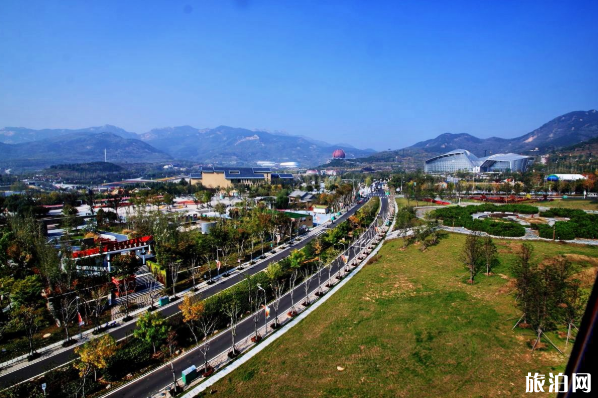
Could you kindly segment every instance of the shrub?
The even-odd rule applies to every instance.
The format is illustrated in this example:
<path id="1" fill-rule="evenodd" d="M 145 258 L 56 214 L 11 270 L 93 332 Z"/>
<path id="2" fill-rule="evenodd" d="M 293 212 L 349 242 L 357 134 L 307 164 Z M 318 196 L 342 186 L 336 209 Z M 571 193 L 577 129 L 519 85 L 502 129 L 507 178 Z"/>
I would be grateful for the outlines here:
<path id="1" fill-rule="evenodd" d="M 555 230 L 551 227 L 547 225 L 539 225 L 538 229 L 540 237 L 549 239 L 553 239 L 553 231 L 556 239 L 563 240 L 569 240 L 577 238 L 594 239 L 598 239 L 598 215 L 588 214 L 581 210 L 563 209 L 551 209 L 551 211 L 543 212 L 542 215 L 550 216 L 571 217 L 569 221 L 557 221 L 555 224 Z"/>
<path id="2" fill-rule="evenodd" d="M 128 374 L 136 370 L 138 370 L 150 364 L 153 351 L 152 344 L 141 340 L 135 339 L 126 344 L 118 350 L 114 356 L 110 357 L 107 368 L 104 372 L 105 379 L 109 381 L 114 381 L 122 379 Z"/>
<path id="3" fill-rule="evenodd" d="M 433 217 L 443 220 L 445 226 L 463 227 L 475 231 L 481 231 L 495 236 L 520 237 L 525 235 L 525 228 L 518 223 L 503 221 L 472 219 L 472 214 L 480 212 L 514 212 L 528 214 L 534 214 L 538 211 L 537 207 L 526 205 L 504 205 L 485 204 L 478 206 L 454 207 L 438 209 L 433 212 Z"/>
<path id="4" fill-rule="evenodd" d="M 544 217 L 561 217 L 572 218 L 575 216 L 584 216 L 586 213 L 582 210 L 578 209 L 558 208 L 552 208 L 547 211 L 541 212 L 540 215 Z"/>

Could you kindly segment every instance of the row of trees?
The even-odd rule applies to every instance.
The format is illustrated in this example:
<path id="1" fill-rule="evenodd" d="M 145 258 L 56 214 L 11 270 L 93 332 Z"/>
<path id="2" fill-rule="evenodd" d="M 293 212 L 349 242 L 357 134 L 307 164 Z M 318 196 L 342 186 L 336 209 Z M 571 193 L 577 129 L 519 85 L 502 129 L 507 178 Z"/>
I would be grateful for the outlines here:
<path id="1" fill-rule="evenodd" d="M 527 243 L 522 243 L 516 254 L 516 259 L 511 270 L 515 280 L 517 306 L 523 313 L 515 326 L 530 328 L 537 333 L 537 337 L 533 342 L 534 350 L 543 335 L 552 344 L 550 340 L 545 336 L 546 332 L 555 330 L 563 326 L 567 327 L 567 341 L 569 340 L 572 328 L 576 326 L 580 320 L 587 300 L 587 295 L 581 288 L 581 281 L 575 277 L 579 269 L 563 256 L 547 259 L 540 263 L 533 259 L 533 246 Z M 474 283 L 474 278 L 481 270 L 485 270 L 486 275 L 490 275 L 493 269 L 498 263 L 498 254 L 496 245 L 490 237 L 483 237 L 473 234 L 467 236 L 461 252 L 461 259 L 469 273 L 469 283 Z"/>
<path id="2" fill-rule="evenodd" d="M 498 253 L 496 245 L 491 237 L 482 237 L 475 233 L 467 236 L 461 252 L 461 259 L 469 273 L 469 283 L 473 285 L 475 276 L 483 269 L 485 269 L 487 277 L 491 275 L 492 268 L 498 263 Z"/>
<path id="3" fill-rule="evenodd" d="M 533 259 L 533 246 L 523 243 L 517 255 L 517 260 L 514 265 L 512 271 L 515 277 L 517 293 L 517 304 L 522 312 L 521 319 L 516 323 L 521 326 L 531 328 L 537 332 L 537 337 L 533 344 L 534 349 L 546 332 L 554 330 L 561 326 L 567 326 L 567 342 L 570 336 L 571 328 L 578 325 L 588 298 L 581 288 L 581 281 L 573 276 L 579 271 L 574 265 L 563 256 L 558 256 L 539 263 Z"/>
<path id="4" fill-rule="evenodd" d="M 273 300 L 271 304 L 274 322 L 271 326 L 276 327 L 281 296 L 289 289 L 294 289 L 298 282 L 312 278 L 314 271 L 319 271 L 319 285 L 321 285 L 322 271 L 337 254 L 347 239 L 358 234 L 363 228 L 371 222 L 376 212 L 377 204 L 368 204 L 349 221 L 343 222 L 317 240 L 309 242 L 303 249 L 293 251 L 289 257 L 277 263 L 271 264 L 266 271 L 252 276 L 247 275 L 244 281 L 232 288 L 204 300 L 197 296 L 186 295 L 180 305 L 182 325 L 175 320 L 170 322 L 161 317 L 157 312 L 149 311 L 139 318 L 132 340 L 126 340 L 118 344 L 108 335 L 97 338 L 77 348 L 78 359 L 74 365 L 79 377 L 70 382 L 76 386 L 77 394 L 84 395 L 98 391 L 102 387 L 96 382 L 100 376 L 104 383 L 115 380 L 144 366 L 160 363 L 162 355 L 171 356 L 179 345 L 187 346 L 187 335 L 192 343 L 201 346 L 198 352 L 204 365 L 202 371 L 209 374 L 212 370 L 207 358 L 210 350 L 210 338 L 215 330 L 228 326 L 231 328 L 231 355 L 238 353 L 236 349 L 236 326 L 246 312 L 251 312 L 254 319 L 256 342 L 262 337 L 257 333 L 258 327 L 259 313 L 264 303 Z M 297 304 L 291 294 L 293 308 Z M 153 354 L 148 358 L 147 347 Z M 52 387 L 54 393 L 57 388 L 54 383 Z"/>

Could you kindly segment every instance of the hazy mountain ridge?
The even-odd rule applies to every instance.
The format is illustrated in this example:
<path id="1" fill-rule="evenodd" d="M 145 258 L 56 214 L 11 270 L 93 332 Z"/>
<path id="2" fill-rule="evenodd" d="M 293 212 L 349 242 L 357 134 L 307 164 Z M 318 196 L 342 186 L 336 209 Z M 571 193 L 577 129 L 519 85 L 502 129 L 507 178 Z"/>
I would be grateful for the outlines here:
<path id="1" fill-rule="evenodd" d="M 379 152 L 369 157 L 368 160 L 375 161 L 392 161 L 407 157 L 422 159 L 447 152 L 457 149 L 466 149 L 480 157 L 496 153 L 504 153 L 539 154 L 549 152 L 553 150 L 574 145 L 598 137 L 598 111 L 594 110 L 587 111 L 574 111 L 555 118 L 529 133 L 518 137 L 508 139 L 493 137 L 483 139 L 464 133 L 457 134 L 449 133 L 442 134 L 432 139 L 423 141 L 399 150 Z"/>
<path id="2" fill-rule="evenodd" d="M 117 163 L 149 163 L 167 161 L 173 159 L 170 155 L 158 150 L 152 146 L 137 139 L 127 139 L 112 133 L 101 133 L 79 132 L 47 138 L 43 140 L 13 144 L 0 143 L 0 155 L 1 163 L 5 165 L 16 163 L 23 165 L 25 161 L 36 167 L 45 167 L 53 164 L 76 163 L 83 163 L 104 160 L 104 148 L 106 151 L 108 160 Z"/>
<path id="3" fill-rule="evenodd" d="M 21 127 L 5 127 L 0 129 L 0 142 L 8 144 L 16 144 L 44 140 L 60 136 L 78 133 L 112 133 L 124 138 L 131 139 L 139 139 L 138 135 L 113 125 L 103 125 L 105 126 L 92 127 L 77 129 L 42 129 L 38 130 Z"/>
<path id="4" fill-rule="evenodd" d="M 200 129 L 188 125 L 184 126 L 157 128 L 142 134 L 136 134 L 111 125 L 73 130 L 69 129 L 47 129 L 37 130 L 20 127 L 7 127 L 0 130 L 0 143 L 15 145 L 45 141 L 52 142 L 56 146 L 66 139 L 51 140 L 75 134 L 86 135 L 106 132 L 127 139 L 137 140 L 153 147 L 156 151 L 166 153 L 172 158 L 207 163 L 253 165 L 260 160 L 267 160 L 279 162 L 295 161 L 304 166 L 319 164 L 329 159 L 333 150 L 340 148 L 344 149 L 348 158 L 367 156 L 375 152 L 371 150 L 361 150 L 348 145 L 331 145 L 325 142 L 288 134 L 271 133 L 263 131 L 221 126 L 212 129 L 208 128 Z M 16 159 L 25 160 L 29 158 L 27 151 L 22 151 L 17 147 L 5 153 L 10 156 L 4 159 Z M 44 160 L 62 151 L 55 148 L 44 155 Z M 145 162 L 150 162 L 157 157 L 151 154 Z M 57 158 L 55 163 L 65 163 L 64 159 Z M 97 158 L 88 158 L 83 161 L 93 161 Z M 65 153 L 71 160 L 74 155 Z"/>
<path id="5" fill-rule="evenodd" d="M 176 158 L 208 163 L 245 164 L 254 164 L 259 160 L 267 160 L 280 162 L 289 161 L 295 161 L 305 166 L 322 163 L 330 158 L 333 150 L 339 148 L 344 149 L 348 157 L 360 157 L 370 155 L 373 151 L 333 145 L 298 136 L 225 126 L 221 126 L 211 129 L 198 129 L 188 126 L 155 129 L 140 136 L 144 141 L 164 150 Z"/>

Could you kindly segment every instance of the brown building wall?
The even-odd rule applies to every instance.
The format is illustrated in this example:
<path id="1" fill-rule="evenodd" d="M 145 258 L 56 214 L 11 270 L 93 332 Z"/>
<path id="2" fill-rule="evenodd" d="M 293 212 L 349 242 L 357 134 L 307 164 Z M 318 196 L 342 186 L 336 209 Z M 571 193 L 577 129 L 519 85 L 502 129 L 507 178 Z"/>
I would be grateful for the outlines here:
<path id="1" fill-rule="evenodd" d="M 224 189 L 228 187 L 233 187 L 233 181 L 225 179 L 225 174 L 223 173 L 214 172 L 214 173 L 202 173 L 202 179 L 191 179 L 191 184 L 193 185 L 201 183 L 204 187 L 209 188 L 214 188 L 219 187 Z M 240 179 L 234 183 L 240 183 L 250 185 L 271 181 L 271 177 L 270 173 L 264 173 L 265 180 L 257 179 Z"/>

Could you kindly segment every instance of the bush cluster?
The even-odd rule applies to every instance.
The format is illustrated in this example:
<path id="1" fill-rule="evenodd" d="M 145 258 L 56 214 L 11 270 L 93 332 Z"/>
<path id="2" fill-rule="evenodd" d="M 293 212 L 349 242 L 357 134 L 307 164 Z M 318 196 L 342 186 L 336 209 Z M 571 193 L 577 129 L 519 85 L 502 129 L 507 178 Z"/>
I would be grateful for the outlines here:
<path id="1" fill-rule="evenodd" d="M 541 214 L 542 216 L 551 217 L 569 217 L 570 221 L 557 221 L 553 227 L 544 224 L 538 225 L 532 225 L 532 227 L 538 230 L 540 237 L 548 239 L 571 240 L 576 238 L 591 239 L 598 239 L 598 215 L 585 213 L 583 210 L 563 209 L 552 209 Z"/>
<path id="2" fill-rule="evenodd" d="M 487 219 L 482 220 L 478 219 L 474 220 L 471 214 L 482 212 L 509 212 L 527 214 L 537 214 L 538 208 L 530 205 L 510 204 L 503 205 L 485 204 L 477 206 L 473 205 L 464 207 L 449 207 L 435 210 L 432 215 L 438 220 L 443 220 L 444 225 L 448 226 L 463 227 L 475 231 L 482 231 L 494 236 L 517 237 L 525 236 L 525 228 L 518 223 L 505 221 L 498 221 Z"/>

